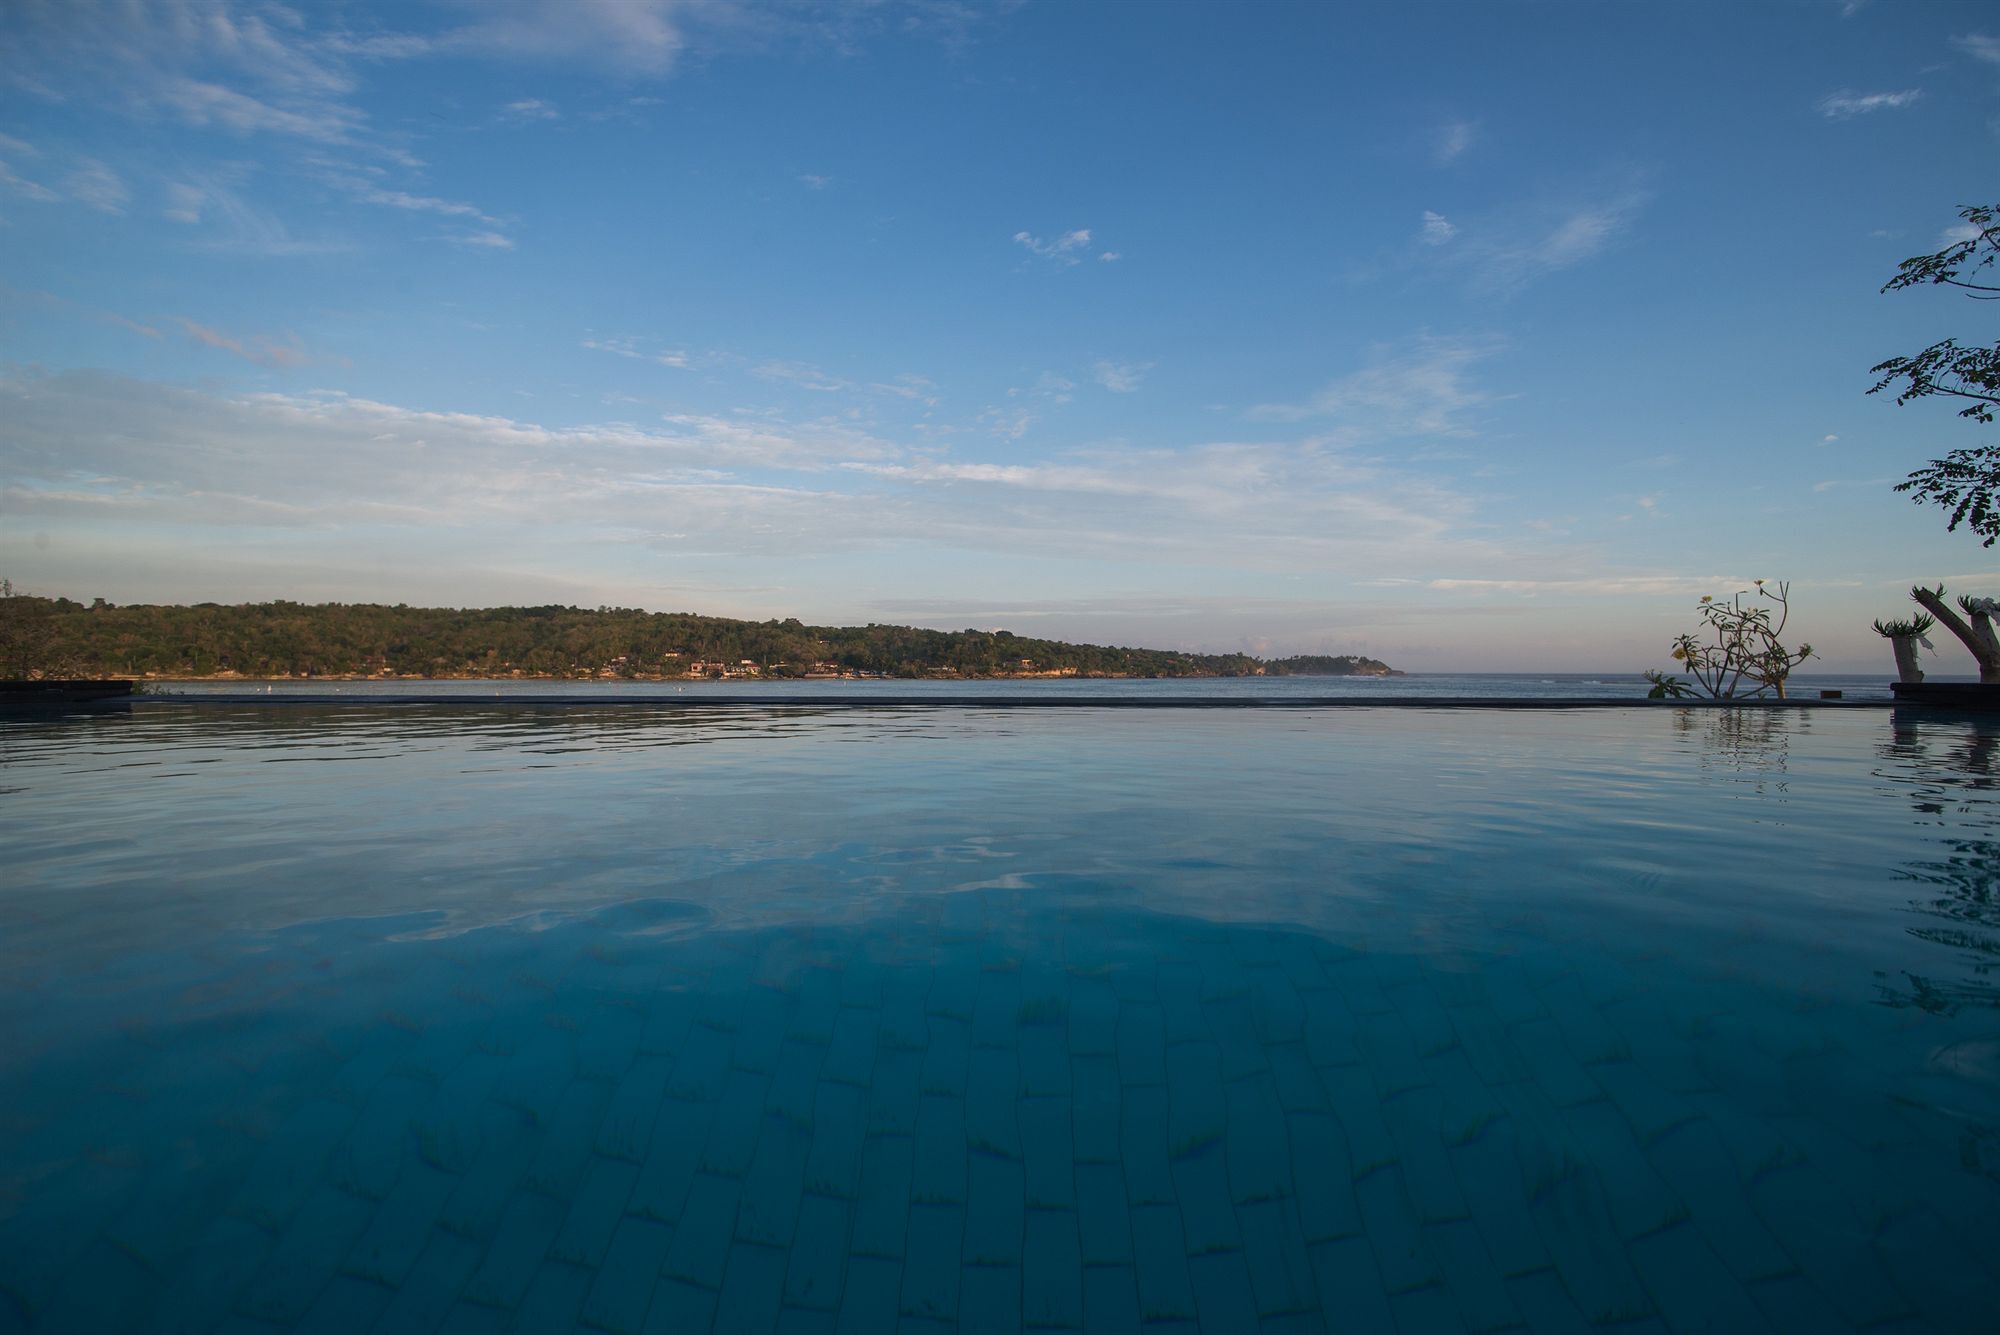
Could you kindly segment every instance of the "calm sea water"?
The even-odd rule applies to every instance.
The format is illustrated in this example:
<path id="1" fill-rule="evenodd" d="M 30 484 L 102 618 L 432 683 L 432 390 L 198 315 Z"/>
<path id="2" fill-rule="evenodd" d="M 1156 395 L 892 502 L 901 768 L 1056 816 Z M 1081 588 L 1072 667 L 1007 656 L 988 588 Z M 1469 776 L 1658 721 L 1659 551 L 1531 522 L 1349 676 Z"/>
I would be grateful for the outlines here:
<path id="1" fill-rule="evenodd" d="M 1644 699 L 1652 685 L 1636 673 L 1412 674 L 1390 677 L 1268 677 L 1264 678 L 936 680 L 705 681 L 646 682 L 525 680 L 249 681 L 158 682 L 150 689 L 161 695 L 238 696 L 250 693 L 394 699 L 411 696 L 496 699 L 595 693 L 609 700 L 692 699 L 721 695 L 795 700 L 915 697 L 947 699 L 953 696 L 1164 698 L 1188 696 L 1265 699 L 1329 698 Z M 1840 690 L 1846 699 L 1889 699 L 1890 674 L 1815 674 L 1796 674 L 1788 684 L 1791 696 L 1810 699 L 1823 690 Z M 1970 680 L 1932 672 L 1932 681 Z"/>
<path id="2" fill-rule="evenodd" d="M 0 726 L 0 1331 L 287 1331 L 1494 1330 L 1990 1330 L 2000 1299 L 2000 908 L 2000 731 L 1906 711 L 1031 711 L 454 707 L 197 707 L 145 702 L 126 714 Z"/>

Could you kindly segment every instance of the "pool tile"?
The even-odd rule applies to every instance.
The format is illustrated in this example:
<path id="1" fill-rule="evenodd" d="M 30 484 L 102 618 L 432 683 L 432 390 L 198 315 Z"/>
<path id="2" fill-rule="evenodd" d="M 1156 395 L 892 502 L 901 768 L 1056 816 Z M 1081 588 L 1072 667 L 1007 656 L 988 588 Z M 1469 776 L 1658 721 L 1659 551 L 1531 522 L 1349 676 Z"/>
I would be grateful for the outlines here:
<path id="1" fill-rule="evenodd" d="M 770 1335 L 776 1328 L 782 1302 L 787 1256 L 785 1249 L 738 1240 L 731 1248 L 718 1299 L 714 1330 L 719 1335 Z"/>
<path id="2" fill-rule="evenodd" d="M 1038 1328 L 1080 1328 L 1082 1320 L 1081 1255 L 1077 1216 L 1072 1210 L 1033 1209 L 1028 1212 L 1022 1271 L 1022 1309 L 1027 1325 Z"/>
<path id="3" fill-rule="evenodd" d="M 620 1335 L 637 1335 L 644 1327 L 660 1271 L 674 1237 L 674 1229 L 651 1220 L 628 1217 L 621 1219 L 605 1252 L 582 1308 L 583 1323 Z"/>
<path id="4" fill-rule="evenodd" d="M 846 1200 L 808 1194 L 802 1201 L 783 1289 L 784 1301 L 790 1306 L 830 1312 L 839 1310 L 848 1259 L 851 1206 Z"/>
<path id="5" fill-rule="evenodd" d="M 911 1208 L 898 1311 L 901 1316 L 948 1322 L 956 1319 L 962 1260 L 961 1251 L 965 1219 L 964 1205 L 934 1205 L 918 1203 Z"/>
<path id="6" fill-rule="evenodd" d="M 1020 1162 L 984 1154 L 972 1154 L 968 1163 L 965 1226 L 963 1245 L 964 1264 L 968 1267 L 1021 1266 L 1026 1224 L 1026 1175 Z"/>
<path id="7" fill-rule="evenodd" d="M 959 1310 L 956 1321 L 956 1330 L 971 1335 L 976 1332 L 990 1332 L 994 1335 L 1016 1335 L 1024 1329 L 1022 1309 L 1022 1272 L 1019 1264 L 997 1265 L 976 1263 L 966 1265 L 960 1280 Z"/>

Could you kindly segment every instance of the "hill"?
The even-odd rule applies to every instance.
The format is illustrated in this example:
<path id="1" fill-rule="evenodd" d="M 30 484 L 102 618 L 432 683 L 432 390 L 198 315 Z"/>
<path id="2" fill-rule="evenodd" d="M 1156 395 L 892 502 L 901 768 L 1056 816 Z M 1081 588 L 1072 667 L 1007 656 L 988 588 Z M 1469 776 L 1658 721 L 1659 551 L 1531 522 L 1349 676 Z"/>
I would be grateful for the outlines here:
<path id="1" fill-rule="evenodd" d="M 792 619 L 757 622 L 684 613 L 651 613 L 632 608 L 555 606 L 454 609 L 364 604 L 116 605 L 16 596 L 8 599 L 11 621 L 40 621 L 67 675 L 190 677 L 559 677 L 816 676 L 877 675 L 894 677 L 1384 675 L 1392 670 L 1376 660 L 1349 656 L 1311 656 L 1265 661 L 1246 655 L 1214 655 L 1069 643 L 974 629 L 951 632 L 901 626 L 823 627 Z"/>

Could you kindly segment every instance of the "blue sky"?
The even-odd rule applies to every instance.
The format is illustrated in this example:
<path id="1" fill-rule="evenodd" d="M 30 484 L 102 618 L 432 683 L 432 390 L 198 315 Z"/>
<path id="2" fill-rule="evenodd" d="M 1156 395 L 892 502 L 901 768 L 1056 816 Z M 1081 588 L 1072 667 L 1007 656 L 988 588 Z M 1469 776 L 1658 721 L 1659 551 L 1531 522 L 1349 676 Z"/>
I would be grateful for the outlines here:
<path id="1" fill-rule="evenodd" d="M 1942 406 L 1865 397 L 1869 365 L 1951 334 L 1990 343 L 1994 311 L 1941 290 L 1880 295 L 1898 260 L 1943 245 L 1960 204 L 2000 200 L 2000 24 L 1976 6 L 1879 3 L 1403 5 L 811 3 L 213 4 L 16 0 L 0 12 L 0 567 L 27 590 L 126 602 L 260 599 L 616 605 L 839 623 L 889 621 L 1216 650 L 1371 653 L 1405 668 L 1599 670 L 1660 666 L 1700 595 L 1790 578 L 1796 630 L 1833 670 L 1889 670 L 1870 618 L 1904 612 L 1913 581 L 2000 595 L 1993 554 L 1888 488 L 1926 458 L 1995 439 Z"/>

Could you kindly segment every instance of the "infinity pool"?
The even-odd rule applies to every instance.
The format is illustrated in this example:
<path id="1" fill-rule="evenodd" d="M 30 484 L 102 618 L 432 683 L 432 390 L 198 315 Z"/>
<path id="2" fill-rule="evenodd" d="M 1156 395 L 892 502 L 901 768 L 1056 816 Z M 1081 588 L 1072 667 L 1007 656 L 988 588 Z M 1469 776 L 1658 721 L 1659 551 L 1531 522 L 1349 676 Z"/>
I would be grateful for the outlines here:
<path id="1" fill-rule="evenodd" d="M 930 1331 L 1991 1330 L 2000 1297 L 2000 731 L 1901 711 L 1058 711 L 219 707 L 160 703 L 105 717 L 0 724 L 0 1331 Z"/>

